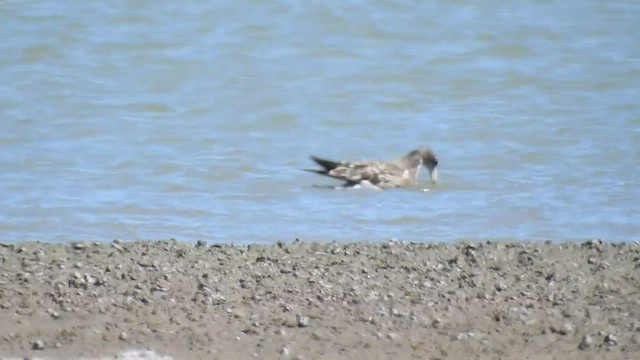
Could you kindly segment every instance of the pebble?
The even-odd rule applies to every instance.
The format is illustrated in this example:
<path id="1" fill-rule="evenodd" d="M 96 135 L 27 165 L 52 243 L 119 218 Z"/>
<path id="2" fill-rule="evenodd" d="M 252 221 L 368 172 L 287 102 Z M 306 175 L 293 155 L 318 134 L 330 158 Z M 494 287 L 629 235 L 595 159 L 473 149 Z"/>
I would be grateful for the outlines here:
<path id="1" fill-rule="evenodd" d="M 87 244 L 83 243 L 73 243 L 72 247 L 73 247 L 74 250 L 83 250 L 87 248 Z"/>
<path id="2" fill-rule="evenodd" d="M 60 317 L 60 313 L 52 309 L 47 309 L 47 313 L 53 318 L 55 319 L 59 319 Z"/>
<path id="3" fill-rule="evenodd" d="M 43 341 L 41 340 L 37 340 L 32 343 L 32 349 L 35 350 L 43 350 L 45 347 L 45 345 Z"/>
<path id="4" fill-rule="evenodd" d="M 125 250 L 122 247 L 116 243 L 112 243 L 111 246 L 113 248 L 117 250 L 117 251 L 121 251 L 121 252 Z"/>
<path id="5" fill-rule="evenodd" d="M 558 333 L 561 335 L 568 335 L 572 333 L 573 333 L 573 325 L 570 323 L 565 323 L 558 329 Z"/>
<path id="6" fill-rule="evenodd" d="M 584 350 L 589 349 L 592 343 L 592 338 L 588 335 L 584 335 L 578 347 L 580 350 Z"/>
<path id="7" fill-rule="evenodd" d="M 387 335 L 387 336 L 390 340 L 395 342 L 399 340 L 400 339 L 400 335 L 398 333 L 392 332 L 388 334 Z"/>
<path id="8" fill-rule="evenodd" d="M 451 340 L 461 340 L 465 339 L 469 337 L 467 333 L 459 333 L 456 335 L 451 336 Z"/>
<path id="9" fill-rule="evenodd" d="M 442 324 L 442 320 L 440 318 L 436 318 L 432 320 L 431 326 L 434 328 L 440 328 Z"/>
<path id="10" fill-rule="evenodd" d="M 212 295 L 208 297 L 208 301 L 213 305 L 220 305 L 225 303 L 226 302 L 226 298 L 222 295 L 218 294 L 212 294 Z"/>
<path id="11" fill-rule="evenodd" d="M 615 336 L 611 334 L 607 334 L 604 339 L 604 344 L 611 347 L 617 345 L 618 342 L 616 337 Z"/>
<path id="12" fill-rule="evenodd" d="M 298 327 L 308 327 L 310 322 L 310 318 L 306 316 L 298 315 L 296 317 Z"/>

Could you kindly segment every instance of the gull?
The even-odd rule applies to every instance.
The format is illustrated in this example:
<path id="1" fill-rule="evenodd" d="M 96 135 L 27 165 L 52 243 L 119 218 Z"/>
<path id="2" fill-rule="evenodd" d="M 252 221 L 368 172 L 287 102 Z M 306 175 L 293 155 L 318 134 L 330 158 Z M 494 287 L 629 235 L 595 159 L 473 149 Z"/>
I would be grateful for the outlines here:
<path id="1" fill-rule="evenodd" d="M 411 151 L 402 157 L 388 161 L 367 160 L 354 162 L 334 161 L 320 158 L 312 155 L 311 158 L 323 169 L 304 169 L 312 172 L 345 181 L 344 185 L 334 187 L 336 188 L 367 188 L 379 190 L 394 188 L 403 188 L 415 186 L 421 166 L 425 166 L 429 172 L 432 184 L 437 182 L 437 170 L 438 160 L 433 151 L 427 147 L 422 147 Z"/>

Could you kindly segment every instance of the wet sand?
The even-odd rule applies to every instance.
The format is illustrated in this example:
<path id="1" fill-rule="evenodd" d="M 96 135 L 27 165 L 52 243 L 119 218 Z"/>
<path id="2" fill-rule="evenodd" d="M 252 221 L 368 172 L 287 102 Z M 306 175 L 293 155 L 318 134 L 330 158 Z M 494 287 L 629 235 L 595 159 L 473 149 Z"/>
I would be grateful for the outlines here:
<path id="1" fill-rule="evenodd" d="M 613 244 L 597 240 L 580 243 L 497 243 L 417 244 L 392 241 L 387 243 L 307 243 L 301 240 L 286 244 L 237 246 L 200 243 L 192 244 L 170 241 L 50 244 L 46 243 L 0 244 L 0 358 L 47 358 L 56 359 L 113 357 L 125 350 L 146 350 L 175 359 L 391 359 L 640 359 L 640 245 L 636 243 Z"/>

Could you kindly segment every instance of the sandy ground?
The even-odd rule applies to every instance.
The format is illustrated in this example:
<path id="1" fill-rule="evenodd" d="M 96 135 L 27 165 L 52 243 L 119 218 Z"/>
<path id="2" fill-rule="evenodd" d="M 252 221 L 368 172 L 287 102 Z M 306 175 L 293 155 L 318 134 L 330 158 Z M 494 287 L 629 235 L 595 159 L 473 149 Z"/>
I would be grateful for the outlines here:
<path id="1" fill-rule="evenodd" d="M 184 243 L 172 241 L 55 244 L 39 243 L 0 244 L 0 358 L 119 358 L 128 358 L 122 351 L 147 349 L 162 357 L 177 359 L 412 359 L 640 359 L 640 245 L 636 243 L 615 244 L 599 241 L 580 243 L 500 243 L 416 244 L 391 241 L 387 243 L 308 243 L 301 241 L 286 244 L 241 246 Z"/>

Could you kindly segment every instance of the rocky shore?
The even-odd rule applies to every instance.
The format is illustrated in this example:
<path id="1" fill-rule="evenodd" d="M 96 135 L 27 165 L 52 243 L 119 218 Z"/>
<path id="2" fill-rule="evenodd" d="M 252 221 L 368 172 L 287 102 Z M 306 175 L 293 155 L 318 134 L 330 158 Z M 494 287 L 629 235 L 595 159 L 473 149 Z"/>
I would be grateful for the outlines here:
<path id="1" fill-rule="evenodd" d="M 67 359 L 114 358 L 125 351 L 152 351 L 157 358 L 180 359 L 511 359 L 640 359 L 640 245 L 636 243 L 610 243 L 596 240 L 579 243 L 407 243 L 395 241 L 384 243 L 307 243 L 299 240 L 285 244 L 240 246 L 169 241 L 115 242 L 109 243 L 0 243 L 0 359 L 27 358 Z"/>

